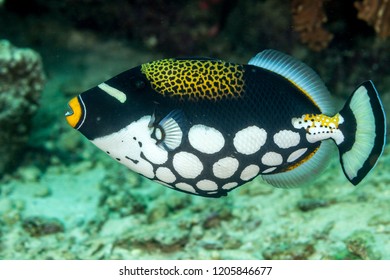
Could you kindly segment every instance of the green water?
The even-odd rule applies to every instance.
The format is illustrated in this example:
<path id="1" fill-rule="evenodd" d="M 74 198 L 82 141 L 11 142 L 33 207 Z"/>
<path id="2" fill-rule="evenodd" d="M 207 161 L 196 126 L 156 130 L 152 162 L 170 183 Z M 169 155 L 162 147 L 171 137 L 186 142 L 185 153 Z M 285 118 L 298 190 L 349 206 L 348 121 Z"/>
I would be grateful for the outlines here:
<path id="1" fill-rule="evenodd" d="M 28 6 L 16 6 L 19 1 L 5 0 L 0 9 L 0 39 L 7 39 L 16 47 L 30 48 L 38 52 L 42 58 L 46 81 L 34 116 L 23 121 L 32 123 L 25 142 L 0 178 L 0 259 L 390 259 L 390 149 L 386 148 L 376 167 L 358 187 L 352 186 L 344 176 L 335 153 L 328 169 L 307 187 L 292 189 L 278 189 L 268 185 L 259 178 L 231 192 L 226 198 L 210 199 L 180 193 L 145 179 L 113 161 L 67 125 L 64 116 L 70 98 L 122 71 L 154 59 L 175 56 L 201 56 L 216 57 L 244 64 L 261 49 L 274 48 L 291 54 L 307 63 L 317 71 L 341 105 L 359 82 L 372 78 L 378 88 L 386 110 L 390 110 L 389 39 L 379 39 L 372 28 L 356 18 L 355 8 L 333 3 L 334 13 L 328 14 L 329 21 L 326 26 L 335 36 L 329 46 L 320 52 L 313 51 L 300 42 L 298 34 L 292 30 L 290 5 L 282 1 L 219 1 L 223 4 L 209 4 L 213 1 L 157 1 L 153 4 L 149 1 L 134 6 L 126 1 L 101 1 L 92 9 L 88 1 L 71 2 L 71 9 L 58 2 L 31 1 Z M 12 143 L 12 138 L 0 144 L 6 147 Z M 0 83 L 0 95 L 6 92 Z"/>

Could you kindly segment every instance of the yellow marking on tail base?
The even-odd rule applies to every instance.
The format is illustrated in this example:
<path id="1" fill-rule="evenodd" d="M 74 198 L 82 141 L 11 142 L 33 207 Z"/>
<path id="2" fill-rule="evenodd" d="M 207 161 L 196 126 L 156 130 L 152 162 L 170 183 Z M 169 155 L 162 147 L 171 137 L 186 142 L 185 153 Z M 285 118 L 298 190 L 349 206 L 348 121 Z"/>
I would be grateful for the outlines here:
<path id="1" fill-rule="evenodd" d="M 316 127 L 316 126 L 319 122 L 323 127 L 333 129 L 337 129 L 340 123 L 340 115 L 338 114 L 334 115 L 336 116 L 331 117 L 321 114 L 306 114 L 304 117 L 304 121 L 310 121 L 311 123 L 311 127 Z"/>

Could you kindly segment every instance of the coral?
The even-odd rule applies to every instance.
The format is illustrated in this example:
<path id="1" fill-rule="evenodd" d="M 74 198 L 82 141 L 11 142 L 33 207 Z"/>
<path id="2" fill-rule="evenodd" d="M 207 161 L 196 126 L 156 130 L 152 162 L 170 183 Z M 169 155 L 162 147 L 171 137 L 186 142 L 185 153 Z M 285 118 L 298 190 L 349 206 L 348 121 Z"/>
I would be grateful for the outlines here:
<path id="1" fill-rule="evenodd" d="M 381 255 L 375 252 L 373 248 L 375 244 L 375 240 L 374 236 L 370 231 L 364 230 L 359 230 L 354 232 L 344 241 L 349 252 L 364 260 L 381 259 Z"/>
<path id="2" fill-rule="evenodd" d="M 0 177 L 8 166 L 17 164 L 19 160 L 17 158 L 28 139 L 31 118 L 38 108 L 38 100 L 44 84 L 44 75 L 40 56 L 34 51 L 30 49 L 18 49 L 5 40 L 0 41 L 0 42 L 0 125 L 1 129 L 0 138 Z"/>
<path id="3" fill-rule="evenodd" d="M 318 51 L 326 48 L 334 36 L 322 26 L 327 21 L 327 17 L 325 13 L 323 8 L 324 0 L 312 1 L 314 0 L 292 0 L 291 4 L 292 14 L 292 18 L 295 30 L 299 33 L 301 41 L 309 46 L 312 50 Z"/>
<path id="4" fill-rule="evenodd" d="M 189 226 L 182 228 L 177 223 L 187 223 L 187 221 L 180 221 L 176 220 L 170 221 L 163 219 L 160 223 L 148 225 L 144 225 L 144 228 L 136 227 L 127 230 L 125 234 L 116 240 L 114 247 L 118 247 L 124 249 L 131 249 L 138 248 L 144 251 L 158 251 L 167 253 L 171 253 L 177 251 L 182 251 L 188 242 L 190 230 Z M 175 231 L 170 229 L 175 228 Z"/>
<path id="5" fill-rule="evenodd" d="M 357 1 L 354 4 L 358 12 L 357 17 L 362 20 L 366 21 L 369 25 L 373 26 L 378 36 L 382 38 L 386 38 L 390 36 L 390 0 L 364 0 L 363 2 Z"/>
<path id="6" fill-rule="evenodd" d="M 313 244 L 307 243 L 298 242 L 290 243 L 284 242 L 286 243 L 278 243 L 271 246 L 265 249 L 263 253 L 265 260 L 301 260 L 308 259 L 315 251 Z"/>
<path id="7" fill-rule="evenodd" d="M 331 202 L 325 199 L 302 199 L 298 201 L 297 205 L 298 209 L 302 211 L 303 212 L 311 211 L 321 207 L 328 207 L 331 203 Z"/>
<path id="8" fill-rule="evenodd" d="M 22 225 L 23 229 L 27 232 L 32 236 L 34 237 L 38 237 L 51 234 L 59 233 L 64 231 L 64 227 L 62 223 L 58 220 L 54 218 L 38 217 L 30 217 L 23 220 Z"/>
<path id="9" fill-rule="evenodd" d="M 327 22 L 328 20 L 324 3 L 331 2 L 327 5 L 332 6 L 332 13 L 335 13 L 334 10 L 340 10 L 336 13 L 339 18 L 342 17 L 344 24 L 347 24 L 348 19 L 344 18 L 345 14 L 349 13 L 353 10 L 353 6 L 349 4 L 343 5 L 336 1 L 326 0 L 291 0 L 291 11 L 294 30 L 298 32 L 302 43 L 307 44 L 309 48 L 315 51 L 319 51 L 325 49 L 333 39 L 334 35 L 323 27 L 323 24 Z M 384 39 L 390 36 L 390 0 L 365 0 L 361 1 L 356 1 L 353 3 L 358 12 L 357 18 L 366 21 L 369 25 L 373 27 L 379 37 Z"/>

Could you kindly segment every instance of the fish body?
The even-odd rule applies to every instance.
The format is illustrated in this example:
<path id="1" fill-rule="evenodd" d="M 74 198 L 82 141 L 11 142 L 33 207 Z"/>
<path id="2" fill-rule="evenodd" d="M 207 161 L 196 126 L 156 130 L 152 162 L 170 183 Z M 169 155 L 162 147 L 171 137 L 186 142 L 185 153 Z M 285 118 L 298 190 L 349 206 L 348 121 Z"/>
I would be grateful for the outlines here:
<path id="1" fill-rule="evenodd" d="M 261 174 L 264 180 L 277 187 L 286 187 L 299 185 L 318 175 L 331 155 L 332 140 L 338 145 L 342 168 L 347 178 L 354 184 L 358 184 L 375 165 L 384 148 L 386 131 L 384 111 L 376 89 L 371 81 L 364 82 L 356 89 L 340 112 L 336 112 L 331 97 L 324 84 L 311 68 L 289 56 L 273 50 L 267 50 L 258 54 L 245 65 L 210 59 L 164 59 L 143 64 L 122 73 L 72 99 L 69 103 L 70 110 L 66 115 L 68 123 L 114 159 L 141 175 L 177 190 L 208 197 L 220 197 Z"/>

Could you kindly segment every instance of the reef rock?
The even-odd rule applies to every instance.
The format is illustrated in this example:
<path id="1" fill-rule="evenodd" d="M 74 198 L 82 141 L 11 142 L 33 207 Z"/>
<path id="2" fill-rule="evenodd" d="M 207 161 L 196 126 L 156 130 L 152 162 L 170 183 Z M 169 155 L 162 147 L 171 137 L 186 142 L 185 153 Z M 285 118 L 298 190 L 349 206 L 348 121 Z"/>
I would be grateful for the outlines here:
<path id="1" fill-rule="evenodd" d="M 20 161 L 18 158 L 24 146 L 28 139 L 31 123 L 31 119 L 38 107 L 38 101 L 44 85 L 44 76 L 41 58 L 39 54 L 31 49 L 19 48 L 14 47 L 12 44 L 5 40 L 0 40 L 0 159 L 0 178 L 4 173 L 7 167 L 14 166 Z"/>

